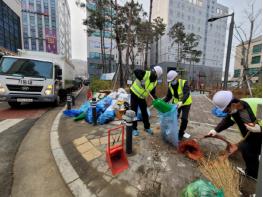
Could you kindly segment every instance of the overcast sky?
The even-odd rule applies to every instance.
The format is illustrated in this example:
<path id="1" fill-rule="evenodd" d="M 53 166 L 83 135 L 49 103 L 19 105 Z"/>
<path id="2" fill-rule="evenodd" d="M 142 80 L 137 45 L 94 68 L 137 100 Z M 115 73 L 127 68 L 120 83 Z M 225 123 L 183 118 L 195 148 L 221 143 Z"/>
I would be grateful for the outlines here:
<path id="1" fill-rule="evenodd" d="M 72 58 L 86 60 L 88 55 L 86 54 L 87 48 L 86 34 L 84 30 L 86 28 L 82 24 L 82 19 L 85 18 L 85 12 L 76 6 L 75 0 L 68 0 L 70 7 L 71 13 L 72 47 Z M 235 15 L 235 23 L 237 26 L 242 25 L 246 32 L 249 32 L 249 22 L 247 18 L 245 10 L 251 10 L 250 4 L 254 2 L 254 11 L 256 12 L 262 8 L 261 0 L 218 0 L 218 3 L 222 4 L 228 7 L 230 12 L 234 11 Z M 235 47 L 238 43 L 238 40 L 234 37 L 233 39 L 230 68 L 231 73 L 233 73 L 234 62 L 235 52 Z M 256 23 L 255 28 L 257 28 L 254 36 L 261 35 L 262 27 L 262 15 L 260 14 Z M 149 0 L 137 0 L 143 4 L 144 9 L 147 11 L 149 10 Z M 124 3 L 126 0 L 118 0 L 118 2 Z M 228 30 L 227 33 L 228 36 Z M 224 63 L 225 66 L 225 60 Z"/>

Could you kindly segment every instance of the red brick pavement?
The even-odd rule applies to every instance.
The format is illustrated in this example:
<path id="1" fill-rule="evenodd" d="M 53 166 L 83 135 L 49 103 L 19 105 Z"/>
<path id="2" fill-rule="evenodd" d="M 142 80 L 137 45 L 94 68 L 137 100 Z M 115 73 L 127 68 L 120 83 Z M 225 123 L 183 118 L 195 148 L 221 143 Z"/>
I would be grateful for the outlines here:
<path id="1" fill-rule="evenodd" d="M 39 117 L 43 114 L 49 109 L 45 108 L 43 109 L 4 109 L 0 110 L 0 120 L 9 119 L 23 118 L 24 119 L 34 119 Z"/>

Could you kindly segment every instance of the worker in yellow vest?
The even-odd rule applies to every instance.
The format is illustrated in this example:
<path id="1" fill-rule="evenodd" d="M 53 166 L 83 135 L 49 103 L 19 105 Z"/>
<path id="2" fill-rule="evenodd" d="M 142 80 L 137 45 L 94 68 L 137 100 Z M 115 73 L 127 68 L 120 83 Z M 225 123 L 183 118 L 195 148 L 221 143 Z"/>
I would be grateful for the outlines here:
<path id="1" fill-rule="evenodd" d="M 167 75 L 168 89 L 167 95 L 165 99 L 164 100 L 165 102 L 169 102 L 172 98 L 172 104 L 177 104 L 178 108 L 178 119 L 182 111 L 181 123 L 179 131 L 179 140 L 182 140 L 183 137 L 188 138 L 191 136 L 187 133 L 185 131 L 187 127 L 188 121 L 188 117 L 192 102 L 192 98 L 190 93 L 190 89 L 186 80 L 180 79 L 178 78 L 178 74 L 175 70 L 170 70 Z"/>
<path id="2" fill-rule="evenodd" d="M 148 97 L 149 93 L 155 98 L 157 98 L 155 94 L 155 88 L 157 84 L 157 80 L 161 77 L 163 72 L 161 67 L 159 66 L 155 66 L 151 71 L 147 71 L 139 69 L 136 69 L 134 72 L 136 79 L 133 83 L 130 89 L 131 95 L 131 110 L 135 111 L 137 116 L 137 110 L 139 105 L 141 112 L 145 131 L 150 134 L 153 134 L 153 132 L 151 128 L 150 129 L 149 117 L 147 111 L 147 107 L 146 98 Z M 134 137 L 139 135 L 139 131 L 137 129 L 137 121 L 133 121 L 133 133 Z"/>
<path id="3" fill-rule="evenodd" d="M 213 97 L 213 104 L 228 115 L 223 118 L 221 122 L 217 125 L 215 129 L 210 130 L 208 134 L 213 136 L 222 131 L 232 126 L 236 123 L 241 133 L 243 140 L 238 144 L 238 148 L 241 152 L 246 165 L 245 171 L 246 175 L 255 179 L 257 178 L 258 173 L 259 161 L 259 157 L 261 152 L 262 138 L 262 125 L 261 120 L 256 118 L 258 104 L 262 104 L 262 98 L 256 98 L 236 99 L 233 95 L 231 91 L 218 91 Z"/>

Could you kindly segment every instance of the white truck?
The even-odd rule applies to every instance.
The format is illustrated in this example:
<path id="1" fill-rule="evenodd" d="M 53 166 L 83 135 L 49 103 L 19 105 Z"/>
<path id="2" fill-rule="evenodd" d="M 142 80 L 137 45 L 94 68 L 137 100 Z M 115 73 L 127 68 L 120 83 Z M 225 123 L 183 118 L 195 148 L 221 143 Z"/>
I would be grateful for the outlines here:
<path id="1" fill-rule="evenodd" d="M 57 106 L 61 100 L 65 100 L 68 93 L 72 91 L 75 74 L 75 67 L 63 56 L 44 52 L 26 51 L 20 50 L 18 56 L 3 56 L 0 61 L 0 101 L 7 101 L 11 107 L 18 107 L 21 103 L 36 102 L 50 102 Z"/>

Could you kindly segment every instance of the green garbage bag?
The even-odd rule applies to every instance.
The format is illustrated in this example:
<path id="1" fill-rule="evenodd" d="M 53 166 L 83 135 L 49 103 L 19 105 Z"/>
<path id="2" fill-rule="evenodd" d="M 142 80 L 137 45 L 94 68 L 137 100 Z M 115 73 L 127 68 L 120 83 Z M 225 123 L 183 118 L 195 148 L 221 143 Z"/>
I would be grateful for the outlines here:
<path id="1" fill-rule="evenodd" d="M 199 179 L 195 181 L 186 186 L 183 190 L 181 194 L 181 197 L 224 197 L 224 195 L 223 191 L 217 188 L 210 182 L 205 180 Z"/>
<path id="2" fill-rule="evenodd" d="M 78 116 L 74 118 L 74 121 L 77 121 L 84 120 L 86 116 L 86 112 L 82 112 L 82 113 L 78 115 Z"/>

